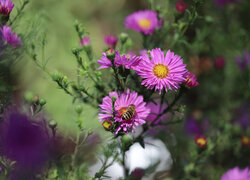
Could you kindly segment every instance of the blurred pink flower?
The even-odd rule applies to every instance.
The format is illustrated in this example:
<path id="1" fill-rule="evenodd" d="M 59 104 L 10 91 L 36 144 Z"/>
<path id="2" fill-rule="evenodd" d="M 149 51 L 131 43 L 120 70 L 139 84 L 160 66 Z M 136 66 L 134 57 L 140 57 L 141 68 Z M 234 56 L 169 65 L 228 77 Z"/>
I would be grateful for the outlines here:
<path id="1" fill-rule="evenodd" d="M 2 34 L 4 41 L 12 46 L 12 47 L 16 48 L 22 45 L 22 42 L 19 36 L 14 33 L 12 33 L 12 31 L 11 27 L 4 25 L 1 29 L 0 27 L 0 31 Z"/>
<path id="2" fill-rule="evenodd" d="M 154 33 L 155 29 L 161 26 L 159 19 L 158 21 L 157 13 L 153 11 L 149 10 L 142 10 L 135 12 L 126 17 L 125 22 L 125 28 L 132 29 L 146 35 L 151 35 Z"/>
<path id="3" fill-rule="evenodd" d="M 176 7 L 177 12 L 181 13 L 185 12 L 185 11 L 187 7 L 185 2 L 181 1 L 177 1 L 175 5 Z"/>
<path id="4" fill-rule="evenodd" d="M 214 64 L 214 65 L 217 69 L 221 69 L 224 68 L 224 67 L 226 63 L 225 59 L 223 58 L 225 57 L 220 56 L 216 58 Z"/>
<path id="5" fill-rule="evenodd" d="M 108 35 L 106 35 L 104 39 L 105 44 L 110 47 L 114 48 L 116 46 L 118 39 L 116 36 Z"/>
<path id="6" fill-rule="evenodd" d="M 250 170 L 247 168 L 246 168 L 242 170 L 237 167 L 236 167 L 232 169 L 230 169 L 225 173 L 224 173 L 220 179 L 221 180 L 250 180 Z"/>

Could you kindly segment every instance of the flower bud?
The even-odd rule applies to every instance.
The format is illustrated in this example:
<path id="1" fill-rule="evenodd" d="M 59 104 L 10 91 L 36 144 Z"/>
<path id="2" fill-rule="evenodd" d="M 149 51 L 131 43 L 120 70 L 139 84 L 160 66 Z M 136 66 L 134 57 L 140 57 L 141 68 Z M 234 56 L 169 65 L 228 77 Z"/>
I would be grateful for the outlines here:
<path id="1" fill-rule="evenodd" d="M 83 110 L 83 109 L 82 105 L 78 105 L 75 107 L 75 111 L 79 114 L 81 114 Z"/>
<path id="2" fill-rule="evenodd" d="M 108 120 L 103 121 L 102 126 L 103 126 L 105 130 L 109 131 L 112 127 L 112 122 L 111 121 L 107 119 Z"/>
<path id="3" fill-rule="evenodd" d="M 40 100 L 39 98 L 39 103 L 42 107 L 43 106 L 46 104 L 46 100 L 42 98 Z"/>
<path id="4" fill-rule="evenodd" d="M 125 33 L 121 33 L 119 36 L 119 40 L 120 39 L 122 44 L 123 44 L 127 41 L 128 37 L 129 36 Z"/>
<path id="5" fill-rule="evenodd" d="M 109 60 L 113 61 L 115 57 L 115 53 L 114 49 L 110 48 L 107 50 L 106 50 L 105 54 L 106 52 L 106 56 Z"/>
<path id="6" fill-rule="evenodd" d="M 58 81 L 63 78 L 63 75 L 61 73 L 57 72 L 56 72 L 52 75 L 52 79 L 55 81 Z"/>
<path id="7" fill-rule="evenodd" d="M 248 136 L 243 135 L 241 138 L 241 142 L 243 146 L 249 146 L 250 144 L 250 137 Z"/>
<path id="8" fill-rule="evenodd" d="M 57 127 L 57 122 L 53 120 L 52 119 L 49 123 L 49 127 L 53 129 Z"/>
<path id="9" fill-rule="evenodd" d="M 26 101 L 32 103 L 30 102 L 34 102 L 33 101 L 34 94 L 31 92 L 26 92 L 24 96 L 24 97 Z"/>

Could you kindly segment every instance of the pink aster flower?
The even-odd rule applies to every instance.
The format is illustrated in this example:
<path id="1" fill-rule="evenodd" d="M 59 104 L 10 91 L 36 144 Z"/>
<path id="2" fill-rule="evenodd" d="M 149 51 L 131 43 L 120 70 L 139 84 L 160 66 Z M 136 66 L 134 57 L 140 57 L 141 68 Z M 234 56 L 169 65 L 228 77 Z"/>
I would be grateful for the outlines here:
<path id="1" fill-rule="evenodd" d="M 0 14 L 5 15 L 9 15 L 11 12 L 14 6 L 14 5 L 11 0 L 0 0 Z"/>
<path id="2" fill-rule="evenodd" d="M 150 51 L 151 60 L 147 53 L 143 56 L 139 66 L 138 74 L 144 79 L 141 84 L 151 89 L 155 88 L 155 91 L 158 90 L 160 95 L 163 88 L 165 88 L 166 93 L 168 89 L 172 90 L 172 89 L 176 91 L 180 86 L 178 85 L 180 84 L 186 80 L 184 77 L 185 73 L 187 72 L 185 63 L 183 65 L 183 61 L 180 56 L 176 55 L 174 55 L 174 53 L 169 50 L 167 52 L 165 56 L 164 53 L 161 49 L 157 48 Z"/>
<path id="3" fill-rule="evenodd" d="M 138 95 L 137 92 L 131 92 L 128 88 L 126 92 L 121 93 L 113 92 L 109 93 L 109 96 L 104 97 L 103 100 L 102 104 L 100 106 L 99 120 L 102 121 L 113 119 L 114 119 L 114 127 L 118 127 L 115 130 L 115 134 L 118 134 L 119 130 L 127 133 L 134 130 L 136 126 L 146 123 L 145 118 L 146 120 L 146 118 L 150 112 L 149 108 L 146 107 L 146 103 L 143 100 L 143 96 Z M 113 112 L 112 107 L 112 97 L 115 97 L 116 99 L 114 103 L 115 112 Z M 124 114 L 129 111 L 132 112 L 127 118 L 124 118 Z M 131 109 L 132 106 L 135 107 Z M 113 114 L 115 115 L 113 118 Z"/>
<path id="4" fill-rule="evenodd" d="M 187 72 L 185 76 L 184 76 L 186 79 L 184 83 L 186 87 L 191 88 L 193 88 L 199 85 L 199 84 L 195 75 L 190 72 Z"/>
<path id="5" fill-rule="evenodd" d="M 118 39 L 116 36 L 108 35 L 106 35 L 104 39 L 105 44 L 110 47 L 114 48 L 116 46 Z"/>
<path id="6" fill-rule="evenodd" d="M 247 168 L 246 168 L 242 170 L 237 167 L 236 167 L 232 169 L 230 169 L 225 173 L 223 175 L 220 179 L 221 180 L 250 180 L 250 170 Z"/>
<path id="7" fill-rule="evenodd" d="M 80 40 L 79 43 L 80 46 L 86 46 L 90 45 L 90 37 L 86 36 Z"/>
<path id="8" fill-rule="evenodd" d="M 131 69 L 136 70 L 138 69 L 138 66 L 141 60 L 141 57 L 140 56 L 136 56 L 134 53 L 130 52 L 128 52 L 128 53 L 124 55 L 120 55 L 118 51 L 116 51 L 115 64 L 118 66 L 122 65 L 123 66 L 127 69 Z"/>
<path id="9" fill-rule="evenodd" d="M 97 61 L 99 65 L 101 65 L 98 69 L 98 70 L 106 68 L 108 68 L 112 67 L 112 61 L 111 63 L 110 59 L 108 59 L 107 55 L 110 55 L 114 53 L 114 49 L 110 49 L 112 48 L 109 49 L 105 52 L 102 53 L 102 57 L 98 60 Z"/>
<path id="10" fill-rule="evenodd" d="M 10 32 L 12 31 L 11 28 L 11 27 L 4 25 L 3 28 L 0 28 L 0 31 L 2 34 L 4 41 L 12 46 L 12 47 L 17 48 L 17 47 L 22 45 L 22 42 L 19 36 L 14 33 Z"/>
<path id="11" fill-rule="evenodd" d="M 187 7 L 185 2 L 181 1 L 177 1 L 175 5 L 176 5 L 176 8 L 177 12 L 181 13 L 185 12 L 185 11 Z"/>
<path id="12" fill-rule="evenodd" d="M 139 51 L 139 54 L 142 56 L 146 55 L 148 51 L 146 50 L 148 49 L 143 49 Z"/>
<path id="13" fill-rule="evenodd" d="M 161 26 L 161 24 L 157 17 L 157 13 L 153 11 L 149 10 L 142 10 L 133 13 L 126 17 L 125 22 L 125 28 L 132 29 L 146 35 L 152 35 L 156 28 Z"/>

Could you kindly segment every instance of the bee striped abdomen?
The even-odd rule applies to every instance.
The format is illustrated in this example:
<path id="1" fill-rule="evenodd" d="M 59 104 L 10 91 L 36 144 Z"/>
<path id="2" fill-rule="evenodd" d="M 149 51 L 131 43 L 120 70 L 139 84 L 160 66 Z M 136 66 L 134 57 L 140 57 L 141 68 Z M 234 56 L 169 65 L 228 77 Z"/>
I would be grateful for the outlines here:
<path id="1" fill-rule="evenodd" d="M 135 106 L 136 105 L 133 104 L 129 105 L 125 113 L 123 114 L 122 119 L 123 120 L 128 120 L 132 118 L 134 116 L 135 112 L 136 108 L 135 110 Z"/>

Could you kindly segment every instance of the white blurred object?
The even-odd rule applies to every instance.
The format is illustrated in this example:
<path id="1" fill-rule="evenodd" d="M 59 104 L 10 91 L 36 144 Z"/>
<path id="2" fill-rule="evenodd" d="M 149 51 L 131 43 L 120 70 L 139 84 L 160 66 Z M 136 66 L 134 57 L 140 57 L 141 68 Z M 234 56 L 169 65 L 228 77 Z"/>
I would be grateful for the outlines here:
<path id="1" fill-rule="evenodd" d="M 130 147 L 129 151 L 126 152 L 126 159 L 125 161 L 130 173 L 135 169 L 138 168 L 145 169 L 153 165 L 158 162 L 160 162 L 159 163 L 154 173 L 149 176 L 141 178 L 144 180 L 149 180 L 153 179 L 153 177 L 157 172 L 162 171 L 169 170 L 172 164 L 172 159 L 170 154 L 165 145 L 161 140 L 149 138 L 147 138 L 143 141 L 145 141 L 145 149 L 141 147 L 140 143 L 136 143 Z M 112 180 L 116 180 L 120 178 L 123 179 L 124 175 L 123 168 L 119 163 L 115 162 L 114 164 L 107 169 L 107 171 L 106 175 L 110 176 Z M 102 165 L 100 161 L 98 161 L 94 166 L 90 167 L 89 172 L 89 176 L 94 176 L 96 172 L 100 169 Z M 111 162 L 112 158 L 108 161 Z"/>

